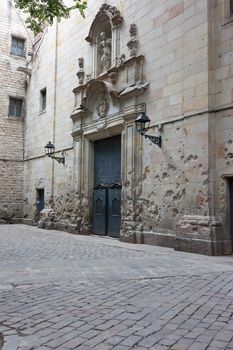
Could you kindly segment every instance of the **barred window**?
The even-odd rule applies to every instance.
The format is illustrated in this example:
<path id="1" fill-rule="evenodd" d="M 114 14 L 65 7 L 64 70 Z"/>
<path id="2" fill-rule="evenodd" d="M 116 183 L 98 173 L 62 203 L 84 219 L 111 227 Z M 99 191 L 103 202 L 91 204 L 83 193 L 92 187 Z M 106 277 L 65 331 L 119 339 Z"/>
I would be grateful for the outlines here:
<path id="1" fill-rule="evenodd" d="M 19 56 L 24 57 L 25 57 L 25 40 L 21 38 L 13 37 L 12 36 L 11 53 L 12 54 Z"/>
<path id="2" fill-rule="evenodd" d="M 23 103 L 22 99 L 12 98 L 10 96 L 9 105 L 9 116 L 21 117 L 22 115 L 22 107 Z"/>

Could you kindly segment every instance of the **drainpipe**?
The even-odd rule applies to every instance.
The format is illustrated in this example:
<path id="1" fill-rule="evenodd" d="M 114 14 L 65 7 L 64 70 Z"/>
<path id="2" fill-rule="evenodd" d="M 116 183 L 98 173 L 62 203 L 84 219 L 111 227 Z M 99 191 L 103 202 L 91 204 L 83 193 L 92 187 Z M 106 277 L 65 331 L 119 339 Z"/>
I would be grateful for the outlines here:
<path id="1" fill-rule="evenodd" d="M 52 142 L 55 146 L 56 137 L 55 132 L 56 134 L 56 119 L 57 99 L 57 66 L 58 46 L 58 22 L 56 18 L 55 37 L 55 43 L 54 62 L 54 90 L 53 107 L 53 111 L 52 130 Z M 54 187 L 54 172 L 55 168 L 54 161 L 52 161 L 52 171 L 51 190 L 51 195 L 52 203 L 53 205 Z"/>

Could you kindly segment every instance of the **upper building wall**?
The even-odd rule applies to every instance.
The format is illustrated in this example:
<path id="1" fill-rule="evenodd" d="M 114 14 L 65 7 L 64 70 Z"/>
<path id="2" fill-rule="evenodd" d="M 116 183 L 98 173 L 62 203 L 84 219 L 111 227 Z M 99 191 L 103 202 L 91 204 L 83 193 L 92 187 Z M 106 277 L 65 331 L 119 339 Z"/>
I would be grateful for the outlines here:
<path id="1" fill-rule="evenodd" d="M 230 67 L 232 54 L 224 53 L 225 44 L 229 49 L 231 34 L 227 29 L 228 24 L 222 25 L 218 10 L 223 1 L 201 0 L 183 0 L 109 1 L 104 7 L 101 0 L 89 0 L 84 19 L 75 11 L 69 20 L 64 20 L 47 29 L 38 45 L 33 59 L 32 74 L 29 85 L 25 148 L 26 162 L 25 211 L 32 219 L 36 206 L 36 188 L 45 189 L 46 206 L 53 206 L 58 221 L 78 224 L 77 228 L 91 230 L 92 225 L 93 181 L 93 153 L 94 141 L 119 134 L 122 140 L 122 209 L 122 235 L 146 232 L 160 233 L 160 242 L 171 239 L 169 245 L 174 244 L 174 232 L 177 232 L 176 240 L 178 249 L 180 244 L 190 246 L 182 249 L 203 250 L 212 254 L 219 241 L 217 226 L 223 228 L 217 219 L 211 224 L 212 217 L 217 217 L 215 208 L 219 206 L 215 167 L 222 164 L 224 142 L 222 138 L 225 129 L 217 135 L 220 140 L 220 148 L 215 142 L 215 115 L 209 109 L 225 107 L 230 100 L 229 90 L 224 96 L 224 90 L 231 85 Z M 163 146 L 159 149 L 147 139 L 141 138 L 135 130 L 135 119 L 145 106 L 152 125 L 161 126 L 160 131 L 156 127 L 150 131 L 153 136 L 161 132 Z M 100 32 L 105 32 L 112 41 L 111 60 L 114 69 L 109 72 L 103 69 L 104 58 L 98 50 L 104 37 Z M 58 151 L 65 150 L 65 166 L 44 158 L 44 146 L 50 139 Z M 47 109 L 40 114 L 40 91 L 47 88 Z M 111 22 L 112 16 L 103 12 L 106 8 L 116 14 L 115 20 L 121 22 L 117 30 Z M 219 128 L 225 128 L 230 122 L 227 114 L 225 123 L 219 118 Z M 232 164 L 224 161 L 229 173 L 233 173 Z M 138 42 L 135 58 L 132 54 L 132 45 Z M 227 234 L 223 229 L 221 241 L 229 240 Z M 99 95 L 108 90 L 108 101 Z M 215 152 L 219 149 L 219 161 L 215 162 Z M 222 95 L 217 92 L 217 86 L 223 86 Z M 187 212 L 192 215 L 187 222 Z"/>
<path id="2" fill-rule="evenodd" d="M 25 73 L 18 71 L 18 67 L 26 67 L 27 52 L 31 50 L 32 38 L 24 23 L 24 15 L 14 8 L 10 1 L 4 0 L 0 0 L 0 34 L 1 38 L 0 43 L 0 148 L 1 152 L 0 161 L 0 218 L 8 219 L 22 216 L 23 198 L 23 152 L 24 144 L 23 140 L 25 111 L 26 81 Z M 25 40 L 25 57 L 19 56 L 11 53 L 12 40 L 12 36 Z M 9 115 L 9 101 L 10 97 L 20 99 L 23 105 L 21 116 L 17 116 Z"/>
<path id="3" fill-rule="evenodd" d="M 210 107 L 213 108 L 230 107 L 233 101 L 232 87 L 233 81 L 233 73 L 232 69 L 233 59 L 233 37 L 232 33 L 233 23 L 233 14 L 230 5 L 230 0 L 223 0 L 219 1 L 209 1 L 209 29 L 210 37 L 209 50 L 210 61 L 209 59 L 210 91 L 211 98 Z"/>
<path id="4" fill-rule="evenodd" d="M 121 27 L 119 39 L 120 43 L 119 54 L 129 58 L 127 43 L 130 39 L 129 30 L 130 25 L 134 23 L 137 25 L 138 54 L 145 55 L 144 78 L 151 85 L 145 97 L 141 98 L 141 103 L 146 100 L 148 113 L 153 121 L 158 122 L 205 110 L 208 105 L 208 40 L 207 1 L 166 1 L 108 1 L 109 5 L 116 6 L 123 16 L 123 23 Z M 45 134 L 42 130 L 44 126 L 53 124 L 54 113 L 56 115 L 56 128 L 54 137 L 58 149 L 72 146 L 72 137 L 62 137 L 71 131 L 72 125 L 69 117 L 74 107 L 74 99 L 72 91 L 78 84 L 76 74 L 78 70 L 78 57 L 84 57 L 84 67 L 86 75 L 92 74 L 92 47 L 85 39 L 88 35 L 92 23 L 98 11 L 102 4 L 102 0 L 95 1 L 89 0 L 84 20 L 78 12 L 74 12 L 69 20 L 61 20 L 56 29 L 55 25 L 46 32 L 33 61 L 33 71 L 30 88 L 26 144 L 30 143 L 30 137 L 38 139 L 38 143 L 34 147 L 34 155 L 39 155 L 43 145 L 48 138 L 52 137 L 47 128 Z M 40 90 L 47 85 L 48 109 L 45 114 L 39 115 Z M 53 106 L 55 100 L 57 106 Z M 37 125 L 42 127 L 38 130 Z"/>

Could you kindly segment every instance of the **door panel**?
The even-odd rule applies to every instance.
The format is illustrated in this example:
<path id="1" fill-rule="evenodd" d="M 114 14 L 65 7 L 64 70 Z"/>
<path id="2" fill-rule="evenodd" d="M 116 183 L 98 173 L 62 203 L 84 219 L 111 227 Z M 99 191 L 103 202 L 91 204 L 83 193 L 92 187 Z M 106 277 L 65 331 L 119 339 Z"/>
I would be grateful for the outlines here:
<path id="1" fill-rule="evenodd" d="M 121 189 L 109 189 L 108 192 L 108 235 L 112 237 L 118 237 L 119 235 L 120 228 L 121 222 Z"/>
<path id="2" fill-rule="evenodd" d="M 106 219 L 105 221 L 106 213 L 106 189 L 96 189 L 98 190 L 94 190 L 94 196 L 93 215 L 93 219 L 94 217 L 93 224 L 93 230 L 94 234 L 101 235 L 106 235 Z"/>
<path id="3" fill-rule="evenodd" d="M 94 147 L 94 194 L 93 217 L 93 233 L 103 235 L 107 234 L 114 237 L 119 237 L 121 214 L 120 216 L 121 198 L 121 136 L 116 136 L 111 138 L 98 141 L 95 142 Z M 104 211 L 98 210 L 97 204 L 101 209 L 104 200 L 105 209 Z"/>
<path id="4" fill-rule="evenodd" d="M 40 216 L 40 212 L 44 209 L 44 189 L 37 189 L 36 198 L 37 196 L 36 202 L 37 200 L 37 214 L 38 220 Z"/>

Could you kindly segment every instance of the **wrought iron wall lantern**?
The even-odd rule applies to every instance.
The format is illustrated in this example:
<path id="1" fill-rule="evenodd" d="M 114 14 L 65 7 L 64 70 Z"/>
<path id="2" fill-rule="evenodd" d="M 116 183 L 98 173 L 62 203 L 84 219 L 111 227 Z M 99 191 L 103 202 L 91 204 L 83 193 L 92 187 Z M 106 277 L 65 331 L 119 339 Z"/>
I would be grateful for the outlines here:
<path id="1" fill-rule="evenodd" d="M 138 130 L 139 134 L 143 136 L 147 139 L 147 138 L 152 142 L 157 145 L 161 148 L 162 139 L 161 136 L 162 135 L 156 136 L 146 134 L 148 130 L 153 128 L 156 126 L 150 126 L 150 120 L 148 116 L 147 116 L 145 112 L 144 112 L 138 116 L 135 121 L 137 132 Z"/>
<path id="2" fill-rule="evenodd" d="M 65 158 L 63 154 L 63 153 L 62 151 L 62 155 L 63 156 L 59 157 L 54 156 L 55 151 L 55 147 L 50 141 L 46 144 L 45 149 L 45 155 L 51 158 L 56 160 L 59 163 L 65 164 Z"/>

